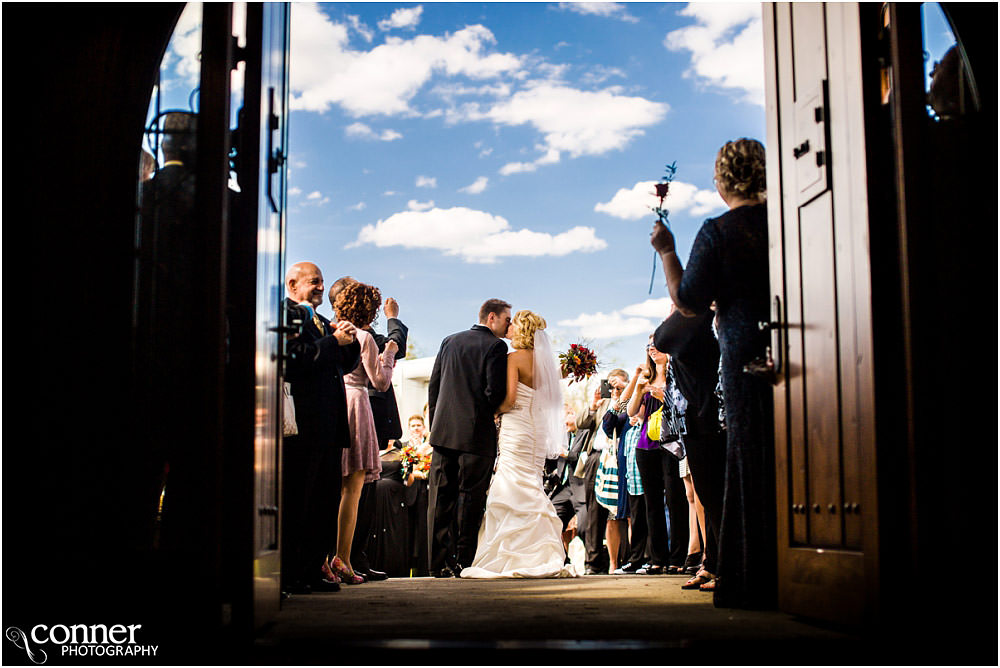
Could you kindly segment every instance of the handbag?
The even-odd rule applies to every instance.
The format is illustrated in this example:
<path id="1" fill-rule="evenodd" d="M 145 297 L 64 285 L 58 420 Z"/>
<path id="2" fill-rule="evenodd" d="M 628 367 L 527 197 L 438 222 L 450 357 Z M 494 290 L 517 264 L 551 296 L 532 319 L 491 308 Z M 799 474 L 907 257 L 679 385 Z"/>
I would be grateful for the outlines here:
<path id="1" fill-rule="evenodd" d="M 294 402 L 290 388 L 291 386 L 289 382 L 282 382 L 282 393 L 283 397 L 282 408 L 283 432 L 283 436 L 293 436 L 298 434 L 298 429 L 296 419 Z"/>
<path id="2" fill-rule="evenodd" d="M 647 427 L 646 431 L 647 437 L 650 442 L 655 442 L 660 441 L 662 431 L 663 413 L 663 405 L 651 414 L 647 422 Z"/>
<path id="3" fill-rule="evenodd" d="M 618 488 L 619 482 L 616 453 L 613 448 L 609 448 L 602 452 L 595 477 L 595 500 L 601 505 L 617 515 Z"/>

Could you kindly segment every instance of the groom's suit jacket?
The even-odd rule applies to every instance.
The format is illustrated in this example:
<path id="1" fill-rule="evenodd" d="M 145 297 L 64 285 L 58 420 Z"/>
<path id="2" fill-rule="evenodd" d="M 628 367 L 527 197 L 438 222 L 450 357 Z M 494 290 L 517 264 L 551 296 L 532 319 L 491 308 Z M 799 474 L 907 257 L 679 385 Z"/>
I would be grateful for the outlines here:
<path id="1" fill-rule="evenodd" d="M 428 413 L 430 432 L 430 441 L 433 446 L 486 456 L 495 456 L 497 435 L 494 414 L 506 395 L 507 345 L 485 326 L 475 325 L 469 330 L 454 334 L 444 339 L 434 363 L 428 390 Z"/>

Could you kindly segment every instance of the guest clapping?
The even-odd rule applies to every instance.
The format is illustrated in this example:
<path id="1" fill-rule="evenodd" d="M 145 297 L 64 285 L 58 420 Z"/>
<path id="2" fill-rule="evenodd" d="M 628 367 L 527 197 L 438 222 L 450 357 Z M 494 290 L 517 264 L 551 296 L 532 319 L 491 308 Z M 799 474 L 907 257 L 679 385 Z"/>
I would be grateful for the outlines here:
<path id="1" fill-rule="evenodd" d="M 390 386 L 397 348 L 395 341 L 387 342 L 384 354 L 379 355 L 376 341 L 365 328 L 374 321 L 381 302 L 380 291 L 373 286 L 354 282 L 346 287 L 335 297 L 334 308 L 337 320 L 348 321 L 356 327 L 356 334 L 361 347 L 361 364 L 345 378 L 351 439 L 350 448 L 345 449 L 342 456 L 343 488 L 338 520 L 339 528 L 336 554 L 330 567 L 347 584 L 360 584 L 366 580 L 355 572 L 351 565 L 351 552 L 361 490 L 364 483 L 378 480 L 381 470 L 378 439 L 368 395 L 369 381 L 377 390 L 384 391 Z"/>

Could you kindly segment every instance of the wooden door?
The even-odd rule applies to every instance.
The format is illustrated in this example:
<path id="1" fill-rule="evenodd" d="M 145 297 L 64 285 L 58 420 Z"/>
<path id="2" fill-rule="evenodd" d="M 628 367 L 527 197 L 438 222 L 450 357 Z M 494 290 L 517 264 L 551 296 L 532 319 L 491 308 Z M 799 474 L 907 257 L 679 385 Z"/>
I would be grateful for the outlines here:
<path id="1" fill-rule="evenodd" d="M 845 623 L 859 623 L 877 607 L 877 520 L 874 447 L 873 374 L 865 143 L 859 12 L 857 4 L 784 3 L 764 5 L 767 90 L 769 232 L 774 315 L 780 326 L 771 328 L 780 374 L 775 390 L 775 417 L 780 608 L 791 613 Z"/>

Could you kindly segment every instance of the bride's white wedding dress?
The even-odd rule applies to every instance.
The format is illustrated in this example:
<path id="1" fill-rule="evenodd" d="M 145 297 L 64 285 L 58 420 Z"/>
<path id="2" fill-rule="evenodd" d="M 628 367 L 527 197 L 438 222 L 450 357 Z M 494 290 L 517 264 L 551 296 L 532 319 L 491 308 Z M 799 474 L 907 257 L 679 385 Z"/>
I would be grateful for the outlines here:
<path id="1" fill-rule="evenodd" d="M 517 398 L 513 410 L 503 415 L 499 437 L 499 451 L 496 470 L 489 488 L 484 519 L 479 532 L 477 550 L 473 563 L 461 571 L 461 578 L 542 578 L 579 576 L 571 564 L 564 565 L 566 554 L 561 540 L 562 524 L 551 501 L 544 492 L 542 478 L 546 449 L 539 436 L 541 419 L 532 408 L 534 389 L 518 382 Z"/>

